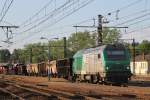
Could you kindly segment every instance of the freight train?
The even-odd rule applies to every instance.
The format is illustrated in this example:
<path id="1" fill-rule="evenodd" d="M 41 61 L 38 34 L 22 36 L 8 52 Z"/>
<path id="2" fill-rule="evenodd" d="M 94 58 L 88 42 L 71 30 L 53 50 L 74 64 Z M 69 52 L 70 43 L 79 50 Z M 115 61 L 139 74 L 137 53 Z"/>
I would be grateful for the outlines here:
<path id="1" fill-rule="evenodd" d="M 22 65 L 18 65 L 12 68 L 11 69 L 11 70 L 16 71 L 16 69 L 17 68 L 21 70 L 17 70 L 18 72 L 12 72 L 17 74 L 19 73 L 23 73 L 25 75 L 48 76 L 47 75 L 48 70 L 50 70 L 52 78 L 53 77 L 61 77 L 74 81 L 86 81 L 94 83 L 102 82 L 103 83 L 109 82 L 116 83 L 128 83 L 128 80 L 131 76 L 132 75 L 130 69 L 130 56 L 128 50 L 121 44 L 109 44 L 107 45 L 99 46 L 97 47 L 80 50 L 71 58 L 60 59 L 52 61 L 51 61 L 49 65 L 48 62 L 43 62 L 35 64 L 27 64 L 27 66 L 26 67 Z"/>

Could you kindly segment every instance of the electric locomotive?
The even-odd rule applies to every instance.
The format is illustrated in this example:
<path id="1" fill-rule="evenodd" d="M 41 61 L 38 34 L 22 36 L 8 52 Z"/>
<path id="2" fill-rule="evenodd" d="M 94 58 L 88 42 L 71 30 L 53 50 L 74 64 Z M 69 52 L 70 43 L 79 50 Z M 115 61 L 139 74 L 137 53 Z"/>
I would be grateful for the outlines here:
<path id="1" fill-rule="evenodd" d="M 121 83 L 128 83 L 128 79 L 131 77 L 130 64 L 130 56 L 128 51 L 123 44 L 109 44 L 107 45 L 99 46 L 94 48 L 84 49 L 77 52 L 73 57 L 73 59 L 74 59 L 72 68 L 73 72 L 73 80 L 76 81 L 88 81 L 94 83 L 101 82 Z"/>

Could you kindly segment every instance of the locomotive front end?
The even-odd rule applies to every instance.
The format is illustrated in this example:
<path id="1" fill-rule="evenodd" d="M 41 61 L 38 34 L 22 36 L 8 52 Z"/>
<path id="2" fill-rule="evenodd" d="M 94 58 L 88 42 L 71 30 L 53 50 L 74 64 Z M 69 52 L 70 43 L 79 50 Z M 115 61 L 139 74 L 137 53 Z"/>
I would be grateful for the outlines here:
<path id="1" fill-rule="evenodd" d="M 103 55 L 104 53 L 104 59 L 105 73 L 106 73 L 105 77 L 105 81 L 109 82 L 118 83 L 128 83 L 128 79 L 129 79 L 131 75 L 130 66 L 130 56 L 128 50 L 122 45 L 107 45 L 105 49 L 104 50 Z"/>

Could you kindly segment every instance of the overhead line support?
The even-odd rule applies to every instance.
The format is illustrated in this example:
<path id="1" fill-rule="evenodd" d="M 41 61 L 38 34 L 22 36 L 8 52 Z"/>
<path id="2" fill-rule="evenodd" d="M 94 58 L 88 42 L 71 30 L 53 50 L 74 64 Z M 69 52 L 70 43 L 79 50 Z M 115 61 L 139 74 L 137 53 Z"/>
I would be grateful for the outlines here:
<path id="1" fill-rule="evenodd" d="M 103 33 L 102 34 L 103 28 L 129 28 L 127 27 L 119 27 L 111 26 L 107 27 L 103 26 L 104 23 L 108 23 L 108 21 L 103 21 L 103 16 L 102 15 L 98 15 L 98 26 L 92 25 L 94 26 L 79 26 L 77 25 L 72 27 L 77 27 L 75 28 L 79 27 L 84 28 L 82 27 L 91 28 L 97 28 L 98 38 L 98 45 L 102 45 L 103 43 L 103 37 L 102 39 Z"/>
<path id="2" fill-rule="evenodd" d="M 6 29 L 6 36 L 7 40 L 6 38 L 6 43 L 10 44 L 8 43 L 10 43 L 9 30 L 9 29 L 14 28 L 19 28 L 19 26 L 0 26 L 0 28 L 4 29 L 5 27 Z"/>

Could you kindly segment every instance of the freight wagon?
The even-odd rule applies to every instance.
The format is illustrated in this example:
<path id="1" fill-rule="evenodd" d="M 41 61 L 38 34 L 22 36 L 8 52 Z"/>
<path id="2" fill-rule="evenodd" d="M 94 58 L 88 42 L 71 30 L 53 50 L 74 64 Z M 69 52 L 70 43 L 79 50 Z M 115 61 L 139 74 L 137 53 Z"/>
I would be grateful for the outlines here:
<path id="1" fill-rule="evenodd" d="M 8 74 L 8 72 L 9 70 L 7 65 L 0 65 L 0 74 Z"/>
<path id="2" fill-rule="evenodd" d="M 57 74 L 56 63 L 56 61 L 51 61 L 50 64 L 48 62 L 44 62 L 32 64 L 27 64 L 27 71 L 29 75 L 34 76 L 46 76 L 48 72 L 49 69 L 51 73 L 54 77 L 55 74 Z"/>
<path id="3" fill-rule="evenodd" d="M 9 66 L 9 71 L 12 71 L 8 74 L 12 74 L 15 73 L 17 75 L 27 75 L 27 71 L 26 66 L 25 64 L 14 64 L 14 66 Z"/>
<path id="4" fill-rule="evenodd" d="M 128 77 L 129 79 L 131 75 L 130 66 L 130 57 L 129 53 L 125 47 L 123 45 L 119 44 L 114 44 L 110 45 L 105 45 L 93 48 L 85 49 L 78 51 L 73 57 L 74 61 L 73 62 L 73 80 L 76 81 L 87 81 L 95 83 L 99 82 L 103 82 L 120 83 L 127 83 L 128 81 Z"/>
<path id="5" fill-rule="evenodd" d="M 47 74 L 47 67 L 45 66 L 47 66 L 45 62 L 42 62 L 37 64 L 38 72 L 38 76 L 46 76 Z"/>
<path id="6" fill-rule="evenodd" d="M 47 69 L 50 70 L 51 75 L 52 77 L 56 77 L 57 73 L 56 62 L 56 60 L 52 60 L 54 61 L 50 61 L 50 67 L 47 61 Z"/>
<path id="7" fill-rule="evenodd" d="M 57 64 L 56 62 L 57 66 L 56 64 L 57 70 L 58 73 L 57 74 L 58 77 L 66 78 L 64 79 L 69 79 L 70 81 L 72 74 L 72 63 L 73 59 L 71 58 L 63 58 L 65 59 L 61 59 L 57 60 Z"/>

